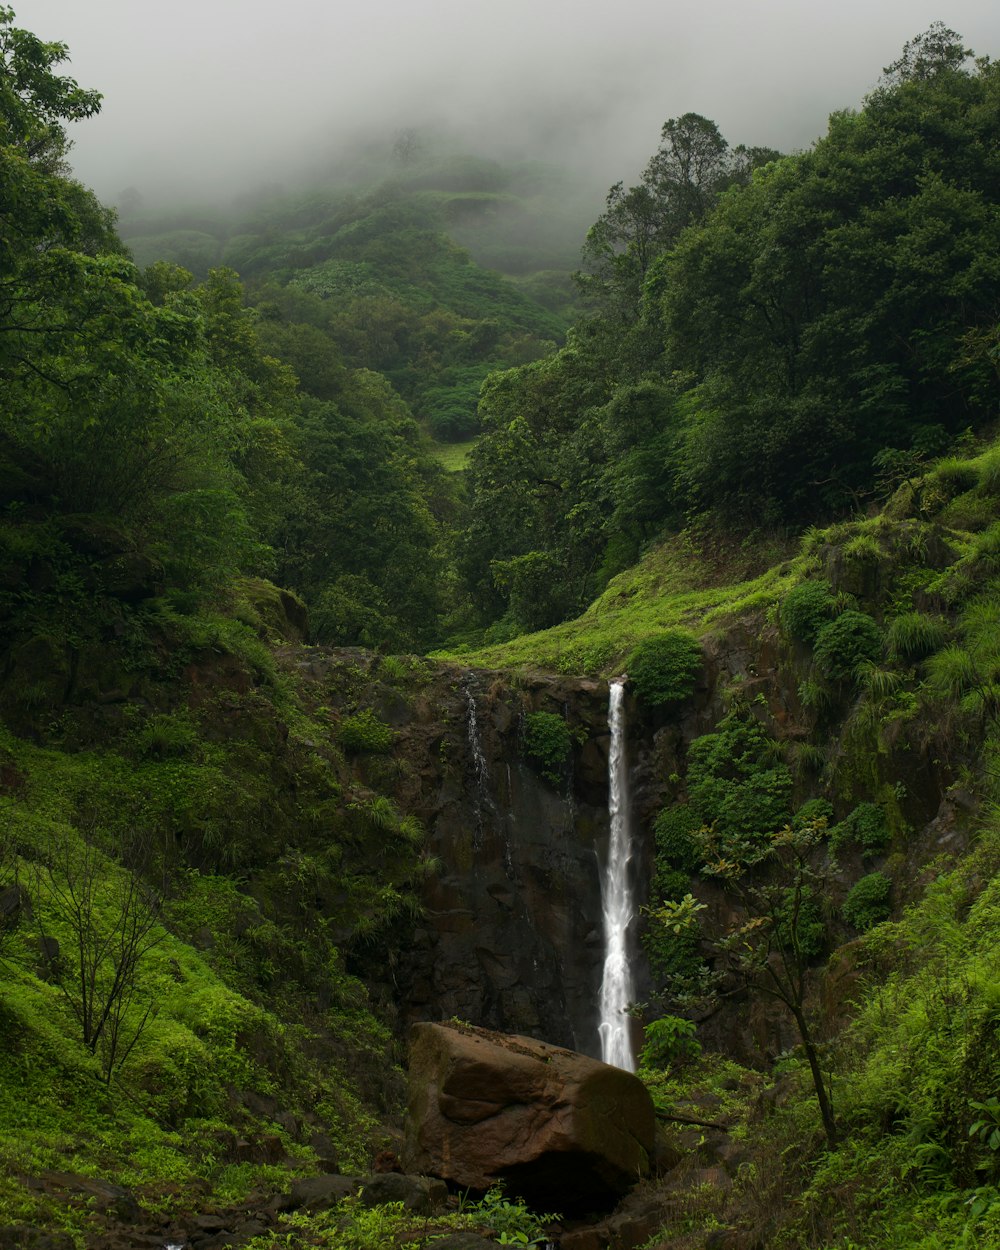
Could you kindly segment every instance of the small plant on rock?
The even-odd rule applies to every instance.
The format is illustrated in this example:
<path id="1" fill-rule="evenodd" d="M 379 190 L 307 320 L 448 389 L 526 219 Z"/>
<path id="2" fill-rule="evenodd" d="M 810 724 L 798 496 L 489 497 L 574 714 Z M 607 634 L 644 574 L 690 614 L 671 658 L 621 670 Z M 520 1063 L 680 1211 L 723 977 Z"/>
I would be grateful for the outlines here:
<path id="1" fill-rule="evenodd" d="M 496 1185 L 489 1189 L 481 1200 L 467 1208 L 468 1213 L 479 1223 L 489 1226 L 495 1239 L 502 1245 L 540 1246 L 548 1240 L 547 1225 L 557 1222 L 561 1217 L 555 1213 L 538 1213 L 531 1211 L 523 1201 L 506 1198 L 502 1186 Z"/>
<path id="2" fill-rule="evenodd" d="M 692 636 L 681 631 L 670 631 L 640 643 L 627 659 L 626 667 L 637 695 L 641 701 L 649 706 L 660 708 L 680 703 L 692 695 L 702 667 L 702 654 L 700 646 Z"/>
<path id="3" fill-rule="evenodd" d="M 847 610 L 823 627 L 817 635 L 814 650 L 816 666 L 822 675 L 832 681 L 847 682 L 854 681 L 859 667 L 865 661 L 876 661 L 881 654 L 883 643 L 882 633 L 874 619 L 865 613 Z"/>
<path id="4" fill-rule="evenodd" d="M 889 918 L 891 883 L 888 877 L 878 871 L 860 879 L 850 891 L 843 905 L 842 914 L 845 921 L 859 931 L 864 931 Z"/>
<path id="5" fill-rule="evenodd" d="M 919 612 L 909 612 L 896 617 L 888 627 L 886 637 L 886 649 L 892 659 L 907 662 L 918 661 L 941 649 L 948 641 L 948 627 L 944 619 Z"/>
<path id="6" fill-rule="evenodd" d="M 524 726 L 523 749 L 525 757 L 536 766 L 543 777 L 554 785 L 559 785 L 565 777 L 572 744 L 572 734 L 564 718 L 554 713 L 541 711 L 529 713 L 525 718 Z"/>
<path id="7" fill-rule="evenodd" d="M 829 622 L 836 612 L 836 601 L 829 583 L 821 580 L 806 580 L 793 587 L 780 603 L 779 616 L 782 629 L 787 636 L 812 645 L 821 628 Z"/>
<path id="8" fill-rule="evenodd" d="M 370 709 L 364 709 L 355 715 L 344 717 L 340 724 L 338 736 L 340 744 L 344 751 L 353 754 L 383 754 L 391 749 L 395 736 L 393 730 Z"/>
<path id="9" fill-rule="evenodd" d="M 884 850 L 890 839 L 890 833 L 882 807 L 869 801 L 857 805 L 848 816 L 830 831 L 830 843 L 835 852 L 847 846 L 856 846 L 866 855 L 875 855 Z"/>

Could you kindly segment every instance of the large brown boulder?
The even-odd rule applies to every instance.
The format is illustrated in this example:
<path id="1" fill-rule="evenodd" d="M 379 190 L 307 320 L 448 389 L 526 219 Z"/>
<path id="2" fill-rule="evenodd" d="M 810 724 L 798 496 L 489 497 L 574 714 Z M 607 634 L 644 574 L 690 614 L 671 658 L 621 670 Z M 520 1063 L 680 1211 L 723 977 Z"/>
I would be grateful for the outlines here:
<path id="1" fill-rule="evenodd" d="M 407 1171 L 438 1176 L 463 1187 L 481 1191 L 500 1179 L 531 1204 L 565 1212 L 608 1209 L 649 1170 L 655 1123 L 651 1097 L 634 1075 L 577 1053 L 524 1037 L 506 1035 L 464 1025 L 422 1023 L 414 1026 L 411 1035 L 408 1122 L 404 1161 Z"/>

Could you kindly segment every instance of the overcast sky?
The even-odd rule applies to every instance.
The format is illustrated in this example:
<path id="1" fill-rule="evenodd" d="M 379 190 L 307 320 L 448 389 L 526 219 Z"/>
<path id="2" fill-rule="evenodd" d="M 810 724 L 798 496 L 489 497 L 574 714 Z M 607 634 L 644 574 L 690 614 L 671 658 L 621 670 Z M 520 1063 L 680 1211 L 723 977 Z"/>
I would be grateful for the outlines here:
<path id="1" fill-rule="evenodd" d="M 729 140 L 790 150 L 806 146 L 823 131 L 831 110 L 856 106 L 907 41 L 940 17 L 978 53 L 1000 56 L 1000 3 L 987 0 L 842 0 L 821 5 L 805 0 L 498 0 L 376 0 L 367 4 L 329 0 L 12 0 L 16 24 L 69 46 L 71 61 L 62 71 L 105 95 L 101 116 L 72 127 L 76 173 L 108 201 L 131 185 L 153 200 L 171 189 L 180 197 L 239 190 L 292 177 L 302 167 L 324 168 L 343 144 L 362 134 L 390 143 L 394 132 L 407 127 L 447 126 L 472 147 L 583 163 L 600 189 L 619 179 L 633 182 L 656 145 L 663 120 L 691 110 L 713 118 Z"/>

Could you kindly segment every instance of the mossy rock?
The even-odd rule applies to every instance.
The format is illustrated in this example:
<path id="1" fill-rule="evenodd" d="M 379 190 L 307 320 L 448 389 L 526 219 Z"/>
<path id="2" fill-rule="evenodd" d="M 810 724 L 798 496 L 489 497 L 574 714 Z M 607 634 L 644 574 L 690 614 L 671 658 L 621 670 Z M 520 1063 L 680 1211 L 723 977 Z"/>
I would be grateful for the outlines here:
<path id="1" fill-rule="evenodd" d="M 308 610 L 304 601 L 291 591 L 276 586 L 267 580 L 248 578 L 240 582 L 238 592 L 244 600 L 244 616 L 248 617 L 247 622 L 255 627 L 261 636 L 289 642 L 307 642 L 309 637 L 309 623 Z"/>

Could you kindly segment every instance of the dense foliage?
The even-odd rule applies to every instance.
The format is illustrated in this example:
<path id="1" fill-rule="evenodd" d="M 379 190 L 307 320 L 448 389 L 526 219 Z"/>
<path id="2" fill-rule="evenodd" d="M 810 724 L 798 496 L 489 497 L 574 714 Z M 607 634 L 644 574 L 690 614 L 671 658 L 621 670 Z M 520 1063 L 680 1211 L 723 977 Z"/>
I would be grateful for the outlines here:
<path id="1" fill-rule="evenodd" d="M 700 646 L 692 636 L 674 630 L 650 639 L 639 645 L 628 658 L 626 665 L 631 681 L 640 700 L 649 707 L 662 708 L 681 703 L 692 694 L 701 671 L 703 659 Z"/>
<path id="2" fill-rule="evenodd" d="M 996 63 L 971 59 L 958 37 L 938 24 L 911 43 L 859 111 L 834 113 L 827 132 L 810 150 L 787 158 L 763 149 L 731 150 L 713 123 L 692 113 L 666 123 L 662 144 L 636 187 L 615 186 L 586 243 L 581 283 L 592 308 L 561 352 L 540 364 L 495 377 L 484 390 L 481 405 L 485 434 L 472 460 L 472 514 L 460 562 L 482 620 L 502 619 L 507 630 L 538 628 L 578 612 L 662 527 L 682 527 L 694 516 L 739 526 L 784 525 L 828 515 L 905 478 L 967 428 L 982 429 L 995 413 L 998 170 L 993 137 L 1000 76 Z M 558 566 L 567 574 L 554 586 L 548 571 Z"/>
<path id="3" fill-rule="evenodd" d="M 523 748 L 526 758 L 535 765 L 543 776 L 555 786 L 564 783 L 570 761 L 573 738 L 564 716 L 544 711 L 527 713 L 524 719 L 523 732 Z"/>
<path id="4" fill-rule="evenodd" d="M 754 620 L 801 683 L 778 692 L 741 659 L 715 691 L 726 710 L 685 752 L 662 782 L 646 933 L 654 1014 L 668 1002 L 689 1014 L 650 1021 L 642 1063 L 656 1094 L 688 1106 L 704 1034 L 729 996 L 776 996 L 798 1030 L 773 1098 L 745 1108 L 735 1198 L 795 1183 L 758 1222 L 776 1246 L 999 1244 L 997 1059 L 995 770 L 1000 707 L 998 449 L 928 460 L 968 427 L 974 437 L 995 414 L 999 73 L 940 25 L 911 43 L 858 113 L 839 113 L 809 153 L 729 148 L 713 123 L 692 113 L 670 121 L 637 187 L 615 186 L 587 239 L 579 285 L 586 312 L 560 348 L 567 295 L 514 233 L 493 252 L 520 285 L 483 271 L 453 239 L 531 183 L 488 162 L 406 163 L 391 186 L 243 204 L 235 219 L 132 224 L 133 263 L 107 210 L 67 174 L 64 124 L 93 115 L 100 97 L 55 73 L 66 51 L 18 29 L 0 6 L 0 897 L 0 1129 L 2 1217 L 49 1220 L 53 1212 L 15 1178 L 90 1167 L 92 1158 L 159 1204 L 232 1199 L 317 1165 L 318 1153 L 268 1116 L 277 1105 L 327 1134 L 346 1167 L 363 1167 L 399 1092 L 393 1040 L 376 1007 L 419 910 L 423 831 L 379 786 L 409 780 L 391 708 L 419 692 L 419 662 L 295 651 L 307 628 L 300 592 L 317 642 L 420 649 L 449 631 L 501 641 L 562 621 L 603 590 L 589 616 L 503 653 L 501 659 L 600 675 L 626 667 L 642 702 L 669 709 L 691 695 L 720 620 Z M 431 1225 L 390 1209 L 293 1215 L 258 1244 L 374 1245 L 488 1225 L 514 1245 L 543 1240 L 545 1220 L 493 1191 L 461 1217 Z M 631 564 L 662 531 L 732 521 L 791 526 L 876 495 L 889 500 L 884 513 L 814 532 L 766 573 L 734 588 L 685 533 Z M 813 1016 L 819 959 L 846 938 L 843 969 L 871 984 L 839 1042 Z M 536 711 L 523 719 L 522 753 L 552 786 L 566 784 L 575 739 L 564 715 Z M 925 866 L 910 836 L 942 794 L 943 851 L 968 837 L 967 795 L 984 796 L 981 842 L 965 867 Z M 467 435 L 482 421 L 467 518 L 459 478 L 440 471 L 427 438 Z M 288 1166 L 254 1168 L 226 1154 L 235 1133 L 281 1135 Z M 727 1073 L 709 1108 L 764 1078 Z M 333 664 L 306 694 L 301 666 Z M 120 932 L 131 933 L 117 962 L 105 954 Z M 912 791 L 892 770 L 907 759 Z"/>

